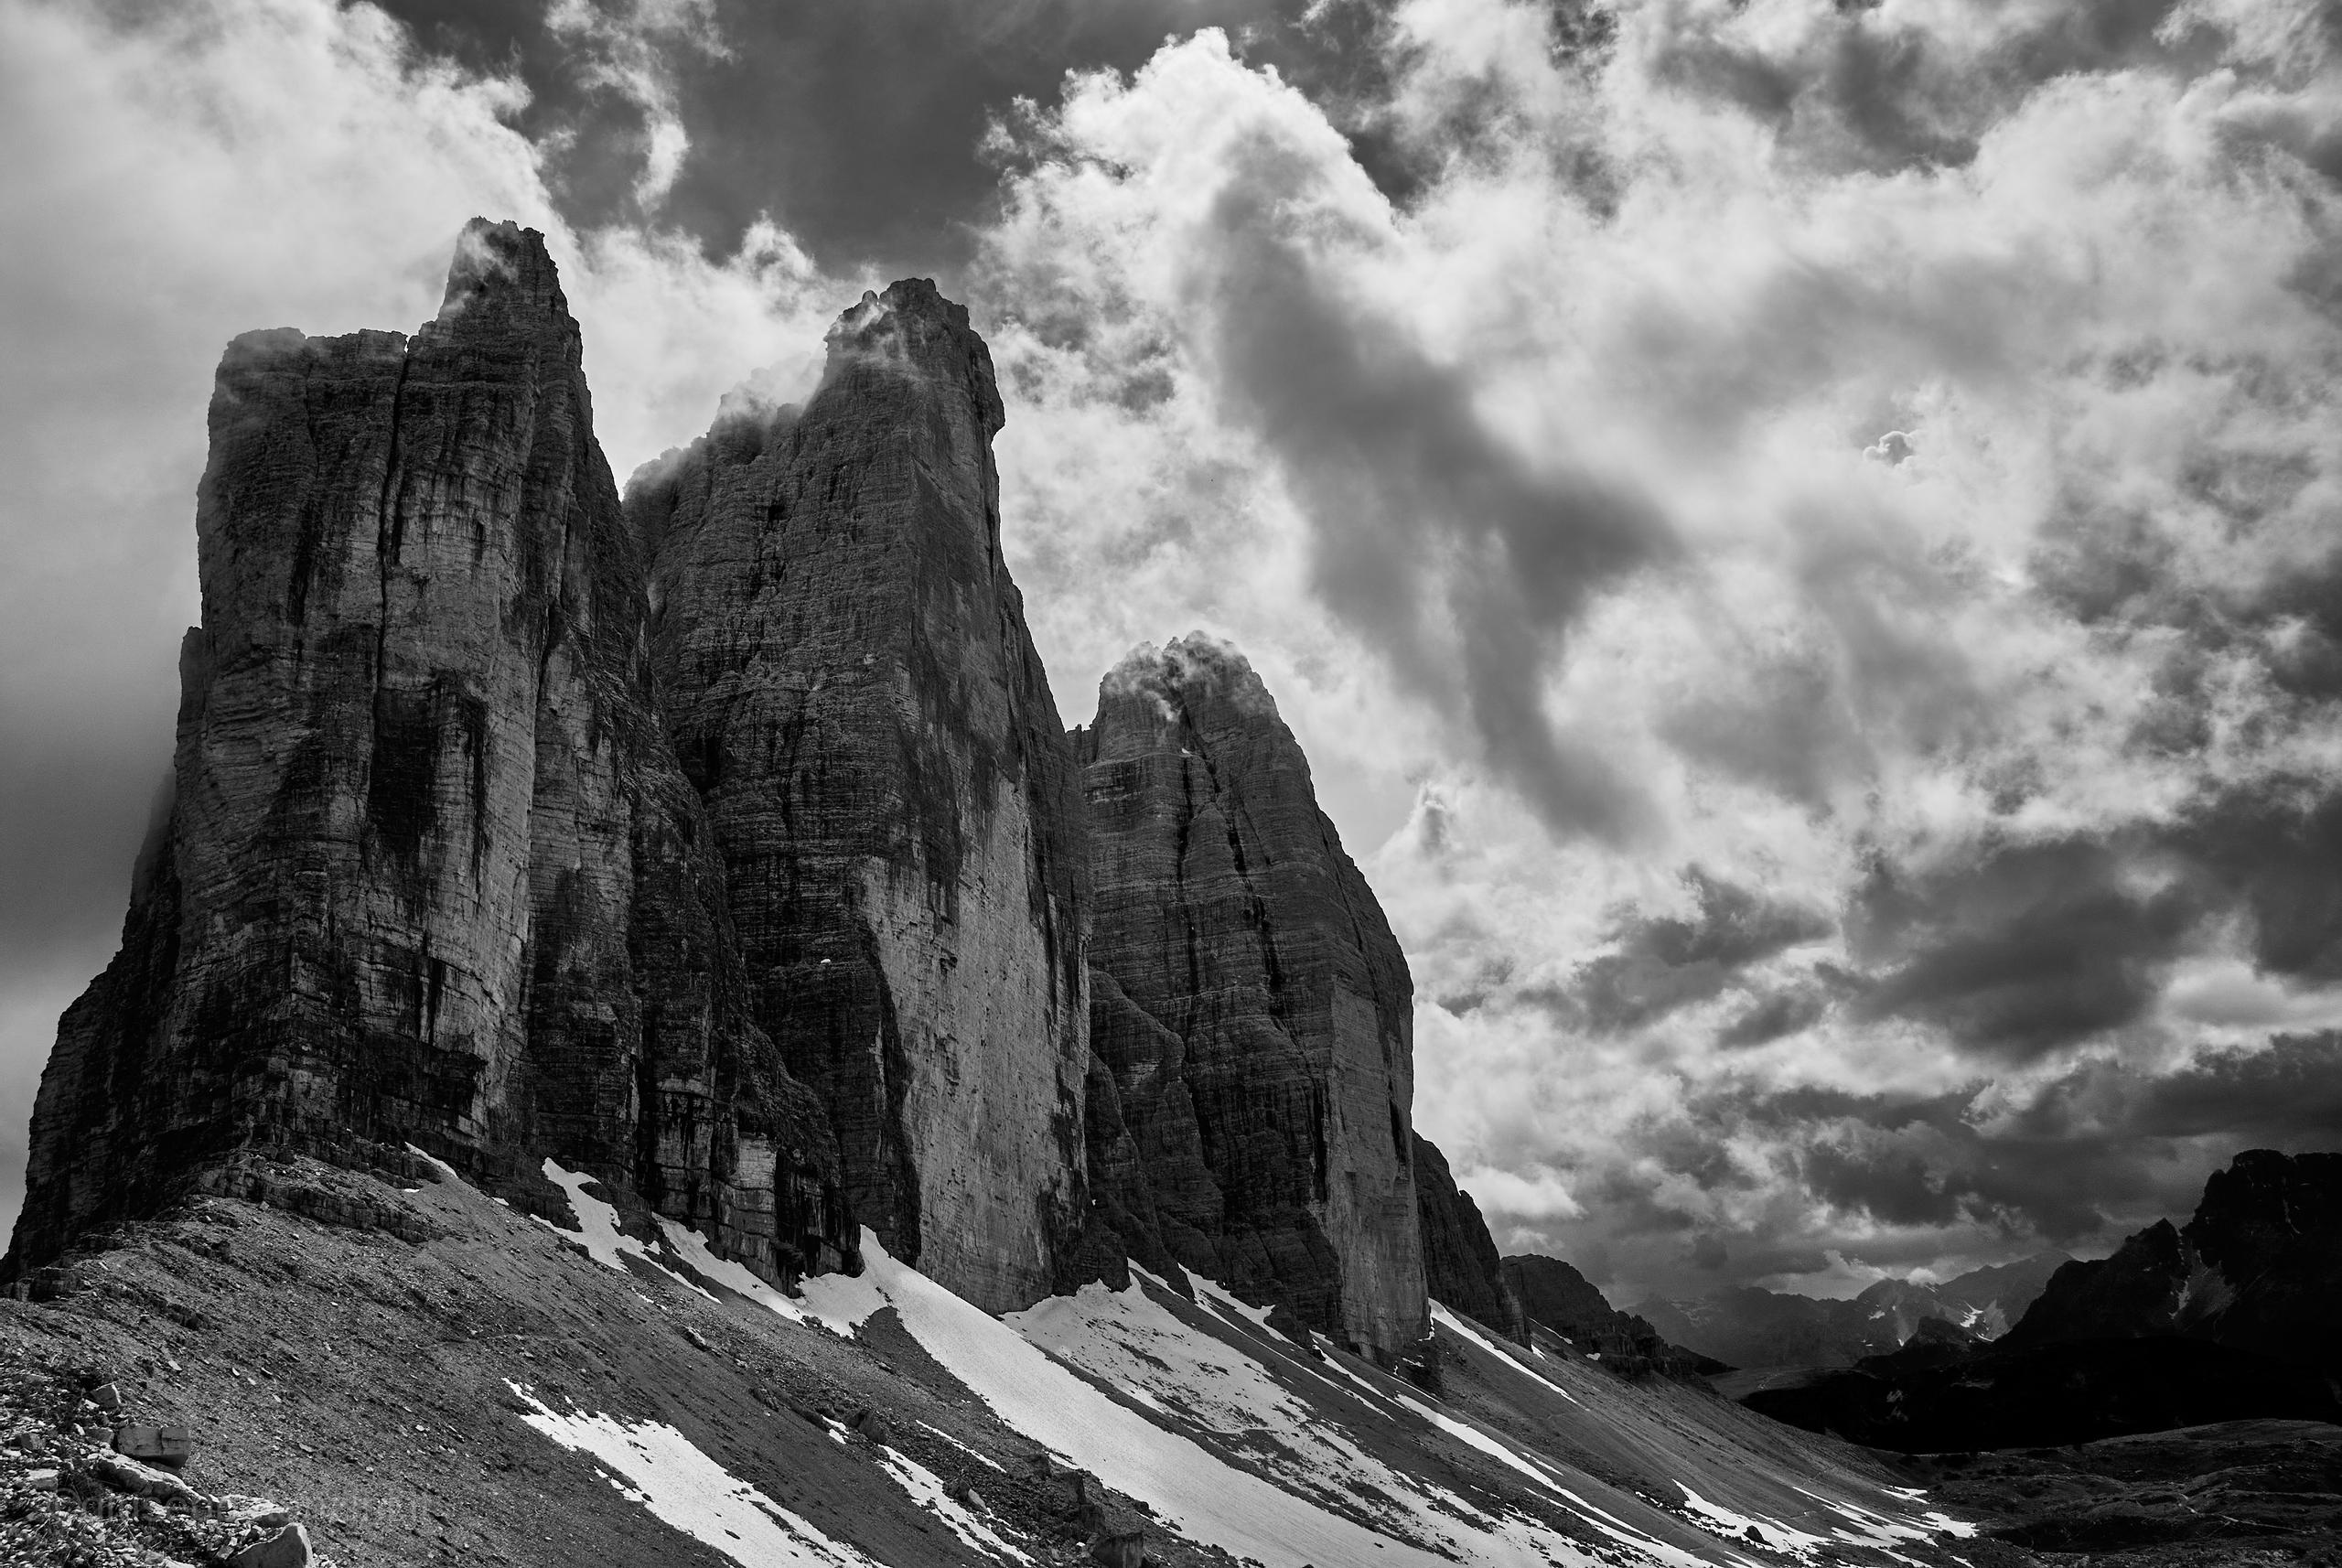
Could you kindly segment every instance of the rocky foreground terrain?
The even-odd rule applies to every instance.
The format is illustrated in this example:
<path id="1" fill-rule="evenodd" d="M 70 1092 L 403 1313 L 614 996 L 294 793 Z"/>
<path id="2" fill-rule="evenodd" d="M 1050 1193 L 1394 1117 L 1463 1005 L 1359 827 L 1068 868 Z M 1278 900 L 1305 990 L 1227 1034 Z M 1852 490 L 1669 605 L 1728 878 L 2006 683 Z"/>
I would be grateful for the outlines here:
<path id="1" fill-rule="evenodd" d="M 12 1563 L 215 1563 L 297 1523 L 317 1558 L 341 1564 L 463 1563 L 1162 1564 L 1715 1563 L 2018 1562 L 1970 1538 L 1972 1527 L 1860 1450 L 1787 1431 L 1687 1383 L 1621 1377 L 1544 1335 L 1529 1349 L 1437 1306 L 1427 1354 L 1400 1375 L 1187 1275 L 1086 1288 L 997 1319 L 888 1258 L 873 1236 L 865 1274 L 816 1278 L 790 1298 L 711 1251 L 704 1238 L 556 1166 L 560 1222 L 521 1212 L 444 1169 L 369 1175 L 299 1159 L 252 1162 L 174 1214 L 125 1227 L 37 1280 L 48 1300 L 0 1300 L 0 1349 L 10 1369 L 0 1468 L 0 1538 Z M 99 1472 L 108 1427 L 184 1425 L 194 1452 L 175 1477 L 191 1494 L 137 1499 Z M 101 1379 L 119 1392 L 119 1412 L 86 1402 Z"/>

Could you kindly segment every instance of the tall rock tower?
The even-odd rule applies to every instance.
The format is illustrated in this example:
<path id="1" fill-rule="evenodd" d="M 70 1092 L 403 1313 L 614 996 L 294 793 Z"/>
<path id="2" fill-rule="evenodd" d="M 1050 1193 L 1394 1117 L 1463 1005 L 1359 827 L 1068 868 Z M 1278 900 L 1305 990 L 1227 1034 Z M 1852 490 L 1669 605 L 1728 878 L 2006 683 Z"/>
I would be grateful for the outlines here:
<path id="1" fill-rule="evenodd" d="M 1316 803 L 1307 763 L 1259 677 L 1234 650 L 1198 634 L 1158 650 L 1142 647 L 1105 678 L 1094 726 L 1075 732 L 1091 820 L 1093 1046 L 1112 1090 L 1115 1115 L 1100 1114 L 1108 1084 L 1093 1091 L 1093 1164 L 1103 1206 L 1140 1262 L 1167 1256 L 1259 1299 L 1284 1301 L 1312 1325 L 1371 1348 L 1395 1353 L 1424 1331 L 1424 1273 L 1412 1130 L 1412 983 L 1404 959 L 1371 892 Z"/>
<path id="2" fill-rule="evenodd" d="M 806 407 L 723 417 L 704 439 L 629 489 L 629 518 L 655 555 L 656 660 L 673 742 L 714 824 L 758 1022 L 827 1104 L 854 1208 L 897 1255 L 989 1311 L 1022 1307 L 1064 1283 L 1083 1223 L 1083 1080 L 1090 1058 L 1081 794 L 1069 746 L 1001 553 L 993 438 L 1004 418 L 988 353 L 962 307 L 914 279 L 867 296 L 832 329 L 825 379 Z"/>
<path id="3" fill-rule="evenodd" d="M 752 1020 L 707 823 L 652 708 L 644 567 L 593 434 L 578 333 L 539 234 L 477 220 L 463 234 L 439 315 L 416 334 L 252 332 L 231 344 L 218 375 L 197 518 L 204 625 L 186 639 L 171 811 L 142 858 L 121 954 L 66 1015 L 36 1103 L 27 1197 L 7 1267 L 40 1263 L 87 1226 L 156 1208 L 207 1165 L 249 1146 L 352 1159 L 411 1142 L 478 1174 L 510 1173 L 545 1153 L 628 1186 L 776 1278 L 847 1262 L 854 1244 L 825 1119 Z"/>

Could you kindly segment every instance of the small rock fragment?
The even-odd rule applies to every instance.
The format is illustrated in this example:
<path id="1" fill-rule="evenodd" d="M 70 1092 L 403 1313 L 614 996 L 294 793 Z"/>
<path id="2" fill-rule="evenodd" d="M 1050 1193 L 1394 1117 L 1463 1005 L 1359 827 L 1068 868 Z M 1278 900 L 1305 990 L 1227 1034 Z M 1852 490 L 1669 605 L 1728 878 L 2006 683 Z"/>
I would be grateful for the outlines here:
<path id="1" fill-rule="evenodd" d="M 59 1471 L 54 1468 L 40 1468 L 30 1471 L 27 1477 L 27 1483 L 32 1490 L 38 1492 L 56 1492 L 59 1488 Z"/>
<path id="2" fill-rule="evenodd" d="M 153 1464 L 177 1466 L 185 1464 L 192 1452 L 188 1428 L 181 1426 L 155 1427 L 132 1424 L 116 1427 L 113 1434 L 113 1445 L 116 1451 L 132 1458 Z"/>
<path id="3" fill-rule="evenodd" d="M 134 1496 L 153 1498 L 167 1502 L 193 1503 L 197 1496 L 192 1488 L 177 1476 L 119 1454 L 102 1454 L 91 1456 L 89 1468 L 96 1477 L 113 1489 Z"/>
<path id="4" fill-rule="evenodd" d="M 307 1568 L 313 1560 L 313 1550 L 305 1527 L 294 1522 L 231 1554 L 226 1559 L 232 1568 Z"/>
<path id="5" fill-rule="evenodd" d="M 100 1385 L 91 1391 L 88 1398 L 98 1409 L 111 1414 L 120 1412 L 124 1402 L 119 1388 L 115 1383 L 107 1382 Z"/>

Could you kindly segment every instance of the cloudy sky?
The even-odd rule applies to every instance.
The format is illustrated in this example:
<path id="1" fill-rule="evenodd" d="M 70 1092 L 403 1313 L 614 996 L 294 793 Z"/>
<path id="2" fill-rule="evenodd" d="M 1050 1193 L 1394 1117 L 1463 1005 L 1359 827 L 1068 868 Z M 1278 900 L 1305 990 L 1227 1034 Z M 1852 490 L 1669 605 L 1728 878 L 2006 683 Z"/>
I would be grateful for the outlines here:
<path id="1" fill-rule="evenodd" d="M 177 632 L 196 618 L 191 515 L 210 371 L 226 338 L 251 327 L 410 327 L 431 312 L 453 235 L 476 212 L 543 228 L 585 328 L 599 433 L 620 473 L 699 432 L 729 386 L 801 381 L 827 319 L 866 287 L 920 273 L 969 301 L 1003 373 L 1004 540 L 1069 722 L 1127 647 L 1203 628 L 1249 652 L 1312 756 L 1322 797 L 1389 908 L 1416 974 L 1419 1112 L 1510 1250 L 1557 1251 L 1629 1300 L 1750 1282 L 1842 1294 L 1885 1271 L 1955 1270 L 2055 1244 L 2083 1251 L 2191 1202 L 2206 1171 L 2243 1146 L 2342 1147 L 2342 14 L 2319 0 L 793 0 L 0 2 L 0 1210 L 13 1210 L 33 1088 L 59 1011 L 112 951 L 134 847 L 168 755 Z"/>

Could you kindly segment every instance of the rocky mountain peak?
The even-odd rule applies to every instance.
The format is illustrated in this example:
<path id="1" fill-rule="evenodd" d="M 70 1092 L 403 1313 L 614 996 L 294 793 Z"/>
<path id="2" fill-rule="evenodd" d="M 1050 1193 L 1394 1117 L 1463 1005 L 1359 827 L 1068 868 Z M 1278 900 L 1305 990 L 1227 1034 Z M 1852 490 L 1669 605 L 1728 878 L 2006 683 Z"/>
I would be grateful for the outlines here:
<path id="1" fill-rule="evenodd" d="M 1283 730 L 1273 695 L 1243 654 L 1232 645 L 1198 630 L 1159 648 L 1144 642 L 1131 650 L 1101 680 L 1097 725 L 1101 744 L 1154 745 L 1154 725 L 1176 727 L 1184 724 L 1200 732 L 1223 731 L 1252 725 Z"/>
<path id="2" fill-rule="evenodd" d="M 854 396 L 883 395 L 886 377 L 919 381 L 963 395 L 982 439 L 987 441 L 1002 428 L 1005 419 L 987 345 L 972 328 L 966 306 L 944 297 L 929 278 L 898 279 L 882 293 L 865 291 L 861 301 L 843 311 L 828 332 L 823 389 L 843 383 Z"/>
<path id="3" fill-rule="evenodd" d="M 573 338 L 580 337 L 541 231 L 507 220 L 497 222 L 475 217 L 458 237 L 438 313 L 424 332 L 551 325 Z"/>

